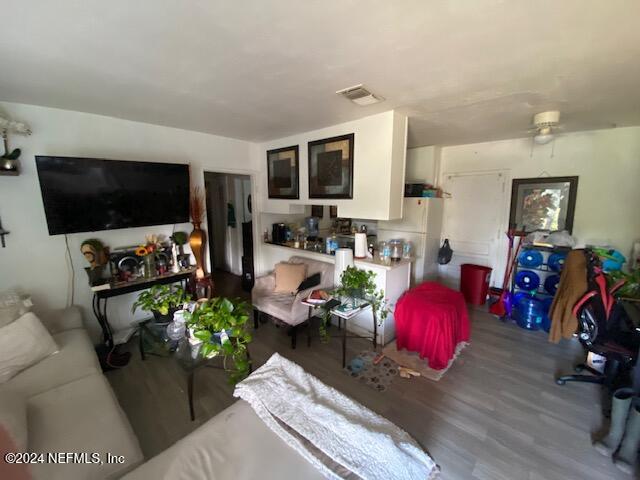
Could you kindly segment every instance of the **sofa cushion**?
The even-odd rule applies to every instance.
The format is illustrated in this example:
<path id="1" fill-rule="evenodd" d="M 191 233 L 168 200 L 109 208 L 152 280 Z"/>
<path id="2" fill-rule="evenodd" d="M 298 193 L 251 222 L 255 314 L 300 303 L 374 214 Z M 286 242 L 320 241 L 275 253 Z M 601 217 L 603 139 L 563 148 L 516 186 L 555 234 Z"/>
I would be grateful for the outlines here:
<path id="1" fill-rule="evenodd" d="M 26 401 L 22 396 L 10 391 L 4 391 L 0 393 L 0 427 L 3 427 L 9 435 L 18 451 L 23 452 L 27 451 L 27 424 Z"/>
<path id="2" fill-rule="evenodd" d="M 306 264 L 298 263 L 295 264 L 286 262 L 281 262 L 275 265 L 275 287 L 274 291 L 277 293 L 285 293 L 294 294 L 297 290 L 301 282 L 305 279 L 307 268 Z"/>
<path id="3" fill-rule="evenodd" d="M 0 384 L 5 383 L 19 372 L 58 352 L 56 343 L 37 317 L 33 313 L 28 312 L 16 320 L 0 329 Z"/>
<path id="4" fill-rule="evenodd" d="M 20 393 L 28 397 L 94 373 L 102 372 L 92 344 L 87 333 L 84 329 L 74 329 L 52 335 L 59 348 L 58 353 L 39 362 L 18 374 L 0 388 L 7 388 Z"/>
<path id="5" fill-rule="evenodd" d="M 98 452 L 104 464 L 80 463 L 54 464 L 35 464 L 31 466 L 34 479 L 59 480 L 119 477 L 139 464 L 143 458 L 138 442 L 107 381 L 100 372 L 63 385 L 30 398 L 27 403 L 28 427 L 28 449 L 32 452 Z M 124 463 L 107 463 L 105 457 L 107 453 L 124 456 Z"/>

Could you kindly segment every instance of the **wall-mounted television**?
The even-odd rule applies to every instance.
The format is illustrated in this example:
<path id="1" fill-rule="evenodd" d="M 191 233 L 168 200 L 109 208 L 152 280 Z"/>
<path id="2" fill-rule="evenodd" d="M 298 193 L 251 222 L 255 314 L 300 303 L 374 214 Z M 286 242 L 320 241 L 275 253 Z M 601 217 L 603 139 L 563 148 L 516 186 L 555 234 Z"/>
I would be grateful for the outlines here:
<path id="1" fill-rule="evenodd" d="M 189 165 L 183 164 L 126 161 L 68 157 L 36 156 L 36 161 L 49 235 L 117 229 L 144 226 L 189 222 L 189 196 L 190 188 Z"/>

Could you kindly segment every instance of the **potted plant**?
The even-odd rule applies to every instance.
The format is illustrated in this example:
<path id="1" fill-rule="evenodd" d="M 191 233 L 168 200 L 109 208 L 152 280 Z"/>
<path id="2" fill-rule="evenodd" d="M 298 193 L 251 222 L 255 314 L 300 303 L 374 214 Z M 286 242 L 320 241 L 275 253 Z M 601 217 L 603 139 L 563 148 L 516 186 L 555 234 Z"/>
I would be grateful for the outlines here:
<path id="1" fill-rule="evenodd" d="M 373 311 L 376 315 L 379 327 L 383 324 L 388 315 L 388 310 L 383 292 L 376 287 L 375 280 L 376 274 L 372 271 L 359 269 L 353 266 L 348 266 L 341 275 L 340 284 L 334 292 L 334 296 L 346 299 L 353 304 L 360 300 L 370 303 Z M 328 339 L 327 327 L 330 317 L 330 312 L 326 311 L 320 326 L 320 335 L 324 342 Z"/>
<path id="2" fill-rule="evenodd" d="M 217 297 L 199 303 L 192 313 L 186 313 L 187 324 L 193 332 L 193 336 L 203 342 L 199 353 L 206 358 L 218 354 L 232 357 L 236 369 L 230 372 L 230 383 L 235 384 L 249 375 L 251 363 L 248 352 L 247 346 L 252 339 L 251 334 L 246 329 L 246 323 L 249 318 L 249 307 L 244 301 L 234 301 L 221 297 Z"/>
<path id="3" fill-rule="evenodd" d="M 189 301 L 191 297 L 186 293 L 182 287 L 173 285 L 155 285 L 150 288 L 140 293 L 137 300 L 132 305 L 132 314 L 139 308 L 144 311 L 152 312 L 157 322 L 162 323 L 166 323 L 171 321 L 176 310 L 182 307 L 184 303 Z"/>
<path id="4" fill-rule="evenodd" d="M 608 276 L 610 286 L 612 286 L 616 283 L 621 280 L 625 281 L 624 285 L 617 290 L 615 294 L 616 297 L 625 299 L 640 300 L 640 268 L 630 273 L 626 273 L 620 270 L 607 272 L 607 278 Z"/>

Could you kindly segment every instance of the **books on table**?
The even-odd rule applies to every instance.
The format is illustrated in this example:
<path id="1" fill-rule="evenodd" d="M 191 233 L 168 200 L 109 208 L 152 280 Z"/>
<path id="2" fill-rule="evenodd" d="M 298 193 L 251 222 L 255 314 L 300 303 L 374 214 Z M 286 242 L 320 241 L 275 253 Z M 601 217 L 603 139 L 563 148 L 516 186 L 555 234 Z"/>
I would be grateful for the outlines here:
<path id="1" fill-rule="evenodd" d="M 332 298 L 328 293 L 323 290 L 313 290 L 306 300 L 307 303 L 318 305 L 322 305 Z"/>

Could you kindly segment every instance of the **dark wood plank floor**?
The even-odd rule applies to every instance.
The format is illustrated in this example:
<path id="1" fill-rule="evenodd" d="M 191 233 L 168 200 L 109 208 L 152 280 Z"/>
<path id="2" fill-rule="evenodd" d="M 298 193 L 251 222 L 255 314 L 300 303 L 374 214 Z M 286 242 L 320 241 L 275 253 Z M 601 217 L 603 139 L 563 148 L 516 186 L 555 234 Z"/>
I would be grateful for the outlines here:
<path id="1" fill-rule="evenodd" d="M 284 331 L 271 324 L 262 325 L 256 332 L 251 351 L 258 367 L 275 351 L 299 364 L 309 372 L 405 429 L 427 450 L 441 467 L 444 479 L 555 480 L 629 478 L 617 470 L 608 459 L 595 452 L 591 445 L 591 434 L 602 427 L 599 387 L 585 384 L 558 386 L 553 382 L 556 371 L 568 372 L 582 353 L 578 344 L 553 345 L 548 343 L 544 334 L 525 331 L 511 324 L 504 324 L 482 311 L 474 310 L 472 314 L 472 342 L 440 381 L 434 382 L 421 378 L 409 380 L 397 378 L 386 392 L 377 392 L 341 372 L 339 340 L 323 345 L 316 340 L 310 349 L 302 341 L 296 350 L 290 350 L 290 340 Z M 186 395 L 186 381 L 180 369 L 169 359 L 153 357 L 141 362 L 133 340 L 130 344 L 133 354 L 131 363 L 123 369 L 106 374 L 137 435 L 146 457 L 155 455 L 234 402 L 232 391 L 223 372 L 211 369 L 199 370 L 195 390 L 196 421 L 190 423 Z M 239 296 L 239 280 L 232 275 L 215 274 L 218 293 L 229 296 Z M 371 347 L 370 343 L 356 339 L 349 343 L 349 357 Z"/>

